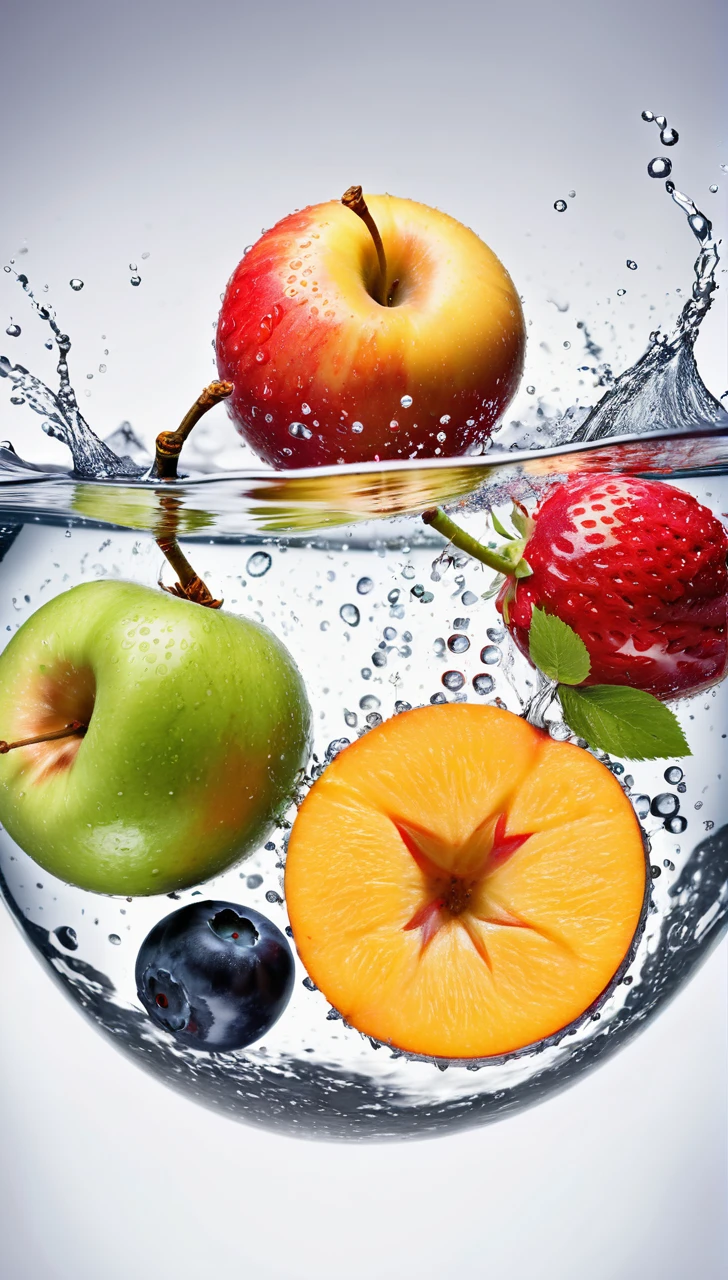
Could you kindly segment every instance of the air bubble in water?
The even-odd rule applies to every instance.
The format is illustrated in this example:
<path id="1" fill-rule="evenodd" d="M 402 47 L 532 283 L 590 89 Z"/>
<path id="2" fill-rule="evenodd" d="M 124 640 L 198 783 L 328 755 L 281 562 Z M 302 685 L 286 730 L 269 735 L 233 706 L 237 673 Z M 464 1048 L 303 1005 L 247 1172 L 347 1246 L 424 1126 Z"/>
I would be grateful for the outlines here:
<path id="1" fill-rule="evenodd" d="M 84 281 L 78 278 L 72 278 L 69 282 L 71 289 L 75 291 L 80 291 L 84 286 Z"/>
<path id="2" fill-rule="evenodd" d="M 449 414 L 445 414 L 440 417 L 440 425 L 448 425 L 451 419 Z"/>
<path id="3" fill-rule="evenodd" d="M 450 636 L 447 642 L 447 646 L 452 653 L 459 654 L 466 652 L 470 647 L 470 641 L 468 637 L 462 633 L 458 633 Z"/>
<path id="4" fill-rule="evenodd" d="M 304 416 L 308 416 L 311 412 L 311 407 L 304 401 L 301 406 L 301 411 Z"/>
<path id="5" fill-rule="evenodd" d="M 371 592 L 374 586 L 374 583 L 372 579 L 368 577 L 363 577 L 358 580 L 356 588 L 358 593 L 361 595 L 365 595 Z"/>
<path id="6" fill-rule="evenodd" d="M 402 408 L 409 408 L 412 406 L 413 400 L 412 396 L 408 395 L 405 395 L 401 397 L 400 403 Z"/>
<path id="7" fill-rule="evenodd" d="M 446 433 L 443 431 L 437 433 L 437 439 L 439 443 L 443 443 L 446 439 Z"/>
<path id="8" fill-rule="evenodd" d="M 60 926 L 54 930 L 54 934 L 63 947 L 69 950 L 74 951 L 78 949 L 78 944 L 76 932 L 71 926 Z"/>
<path id="9" fill-rule="evenodd" d="M 6 329 L 6 335 L 12 337 L 16 337 L 20 336 L 21 332 L 20 326 L 15 323 L 11 323 Z"/>
<path id="10" fill-rule="evenodd" d="M 666 127 L 661 130 L 660 138 L 661 143 L 665 146 L 673 146 L 679 141 L 679 133 L 674 128 Z"/>
<path id="11" fill-rule="evenodd" d="M 500 663 L 502 656 L 500 648 L 495 645 L 487 645 L 481 651 L 480 656 L 480 660 L 487 665 L 496 665 Z"/>
<path id="12" fill-rule="evenodd" d="M 359 703 L 360 710 L 367 712 L 378 710 L 381 705 L 379 698 L 372 694 L 368 695 L 364 695 L 360 700 Z"/>
<path id="13" fill-rule="evenodd" d="M 360 619 L 360 612 L 356 605 L 350 603 L 346 603 L 341 606 L 339 611 L 341 619 L 348 625 L 354 627 L 359 625 Z"/>
<path id="14" fill-rule="evenodd" d="M 671 793 L 661 793 L 652 799 L 651 808 L 651 813 L 655 816 L 666 818 L 670 818 L 677 814 L 680 806 L 677 796 Z"/>
<path id="15" fill-rule="evenodd" d="M 289 434 L 295 438 L 307 440 L 311 438 L 313 432 L 301 422 L 294 422 L 289 425 L 288 430 Z"/>
<path id="16" fill-rule="evenodd" d="M 442 674 L 442 684 L 450 691 L 459 691 L 463 686 L 465 682 L 465 677 L 461 672 L 454 670 L 449 670 Z"/>
<path id="17" fill-rule="evenodd" d="M 627 259 L 626 264 L 627 268 L 633 271 L 637 269 L 639 265 L 635 261 L 631 259 Z"/>
<path id="18" fill-rule="evenodd" d="M 252 577 L 258 578 L 263 576 L 270 569 L 272 562 L 272 558 L 270 554 L 266 552 L 260 551 L 253 554 L 248 560 L 246 566 L 246 572 Z"/>
<path id="19" fill-rule="evenodd" d="M 560 213 L 566 211 L 567 207 L 566 201 L 560 199 L 554 202 L 554 210 Z"/>
<path id="20" fill-rule="evenodd" d="M 352 433 L 359 434 L 363 432 L 363 424 L 359 421 L 354 421 L 352 424 Z"/>
<path id="21" fill-rule="evenodd" d="M 493 677 L 486 673 L 482 673 L 475 676 L 472 681 L 473 688 L 477 694 L 484 695 L 492 691 L 494 684 Z"/>
<path id="22" fill-rule="evenodd" d="M 650 177 L 659 179 L 669 177 L 672 170 L 672 163 L 670 159 L 666 157 L 655 157 L 648 163 L 647 172 Z"/>

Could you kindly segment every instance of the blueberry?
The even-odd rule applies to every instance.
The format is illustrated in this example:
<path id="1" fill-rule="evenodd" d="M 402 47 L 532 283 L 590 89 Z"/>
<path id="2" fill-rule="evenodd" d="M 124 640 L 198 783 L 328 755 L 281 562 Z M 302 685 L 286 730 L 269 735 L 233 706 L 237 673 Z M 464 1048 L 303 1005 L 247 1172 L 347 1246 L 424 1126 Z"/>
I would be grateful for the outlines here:
<path id="1" fill-rule="evenodd" d="M 275 1023 L 288 1003 L 294 984 L 294 961 L 288 942 L 279 929 L 261 913 L 239 905 L 218 901 L 193 902 L 162 919 L 148 934 L 137 956 L 136 977 L 138 997 L 152 1020 L 183 1043 L 211 1051 L 240 1050 L 261 1037 Z"/>

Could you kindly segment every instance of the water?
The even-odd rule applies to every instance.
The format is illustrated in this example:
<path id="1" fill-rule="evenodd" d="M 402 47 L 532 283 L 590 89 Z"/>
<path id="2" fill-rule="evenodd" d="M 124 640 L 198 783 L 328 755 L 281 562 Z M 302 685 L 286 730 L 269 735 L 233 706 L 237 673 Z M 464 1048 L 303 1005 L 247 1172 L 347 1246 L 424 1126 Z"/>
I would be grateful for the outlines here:
<path id="1" fill-rule="evenodd" d="M 570 737 L 550 694 L 510 643 L 492 597 L 490 571 L 445 545 L 417 516 L 434 503 L 458 503 L 459 520 L 479 538 L 493 535 L 486 516 L 494 504 L 505 520 L 513 497 L 531 506 L 554 477 L 593 469 L 670 476 L 720 513 L 728 510 L 728 418 L 701 382 L 694 359 L 695 341 L 715 293 L 718 250 L 708 218 L 670 182 L 666 192 L 685 217 L 699 248 L 692 291 L 673 330 L 652 335 L 646 352 L 632 368 L 613 378 L 584 321 L 581 332 L 590 357 L 601 364 L 605 394 L 590 411 L 574 408 L 544 425 L 545 448 L 511 448 L 506 427 L 483 458 L 278 474 L 255 469 L 236 475 L 197 474 L 167 487 L 149 478 L 150 462 L 127 423 L 103 443 L 80 415 L 67 368 L 70 343 L 52 312 L 37 302 L 24 275 L 17 276 L 23 295 L 48 323 L 59 355 L 57 392 L 3 356 L 0 372 L 71 451 L 73 471 L 33 468 L 0 443 L 0 629 L 9 636 L 47 599 L 78 581 L 126 577 L 155 586 L 162 558 L 152 536 L 162 520 L 173 521 L 198 572 L 230 610 L 264 621 L 294 652 L 315 706 L 315 736 L 307 784 L 353 739 L 410 707 L 462 701 L 503 706 L 537 719 L 559 741 Z M 124 1051 L 167 1083 L 237 1119 L 289 1132 L 348 1138 L 431 1134 L 496 1118 L 548 1095 L 624 1045 L 690 976 L 728 921 L 728 802 L 725 795 L 727 683 L 674 705 L 695 753 L 687 761 L 608 761 L 644 826 L 654 876 L 645 928 L 613 990 L 593 1019 L 590 1014 L 551 1040 L 504 1059 L 464 1064 L 416 1060 L 359 1035 L 326 1003 L 297 960 L 296 988 L 287 1012 L 264 1039 L 243 1053 L 207 1055 L 182 1047 L 151 1024 L 136 1000 L 133 963 L 145 934 L 172 906 L 166 897 L 133 900 L 93 897 L 53 879 L 0 831 L 0 886 L 19 925 L 66 993 Z M 284 825 L 264 847 L 208 884 L 172 895 L 179 904 L 201 893 L 261 910 L 283 929 L 288 927 L 283 881 L 287 833 Z M 669 122 L 645 113 L 664 135 Z"/>

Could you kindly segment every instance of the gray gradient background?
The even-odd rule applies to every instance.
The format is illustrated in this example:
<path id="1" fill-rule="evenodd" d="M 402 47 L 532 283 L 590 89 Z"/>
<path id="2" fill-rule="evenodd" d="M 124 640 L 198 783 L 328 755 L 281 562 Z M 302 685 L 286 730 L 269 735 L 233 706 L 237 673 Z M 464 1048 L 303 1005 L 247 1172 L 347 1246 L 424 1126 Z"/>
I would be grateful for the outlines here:
<path id="1" fill-rule="evenodd" d="M 562 408 L 578 393 L 575 323 L 584 314 L 602 340 L 617 319 L 621 361 L 637 355 L 654 323 L 675 314 L 695 255 L 681 218 L 644 171 L 658 134 L 638 119 L 644 105 L 665 113 L 681 132 L 674 177 L 715 219 L 725 215 L 725 33 L 713 4 L 561 3 L 302 3 L 29 3 L 3 2 L 0 30 L 3 180 L 0 251 L 49 291 L 74 340 L 73 367 L 90 419 L 103 434 L 127 416 L 147 438 L 176 421 L 211 373 L 209 344 L 220 291 L 244 246 L 291 208 L 339 194 L 351 181 L 436 203 L 478 230 L 504 259 L 524 295 L 531 336 L 527 381 Z M 9 1280 L 119 1280 L 236 1274 L 267 1280 L 470 1276 L 572 1280 L 717 1279 L 724 1275 L 727 1241 L 726 950 L 722 947 L 670 1009 L 629 1049 L 564 1095 L 488 1129 L 418 1144 L 356 1148 L 296 1142 L 235 1126 L 167 1092 L 115 1053 L 56 993 L 2 914 L 0 960 L 4 973 L 0 1068 L 1 1140 L 0 1273 Z M 52 370 L 40 328 L 7 275 L 0 278 L 0 337 L 12 314 L 24 332 L 0 347 L 35 370 Z M 62 456 L 33 420 L 1 400 L 0 432 L 30 456 Z M 710 317 L 697 354 L 714 393 L 726 390 L 724 303 Z M 578 194 L 561 218 L 552 205 L 571 188 Z M 139 264 L 143 285 L 130 288 L 130 261 Z M 67 288 L 71 275 L 87 282 L 79 295 Z M 243 461 L 231 435 L 228 457 Z"/>

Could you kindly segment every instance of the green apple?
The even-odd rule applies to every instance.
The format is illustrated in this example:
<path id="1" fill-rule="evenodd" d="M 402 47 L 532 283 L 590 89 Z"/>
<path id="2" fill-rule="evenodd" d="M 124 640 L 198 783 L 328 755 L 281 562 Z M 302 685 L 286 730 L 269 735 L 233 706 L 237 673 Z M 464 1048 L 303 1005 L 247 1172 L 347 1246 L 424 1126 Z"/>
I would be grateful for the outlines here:
<path id="1" fill-rule="evenodd" d="M 311 715 L 302 678 L 286 648 L 264 627 L 245 618 L 215 611 L 130 582 L 100 581 L 80 585 L 48 602 L 23 624 L 0 657 L 0 739 L 7 743 L 59 732 L 75 721 L 88 729 L 0 753 L 0 820 L 14 840 L 47 871 L 82 888 L 115 895 L 144 895 L 176 890 L 207 879 L 259 845 L 290 802 L 298 776 L 308 757 Z"/>

